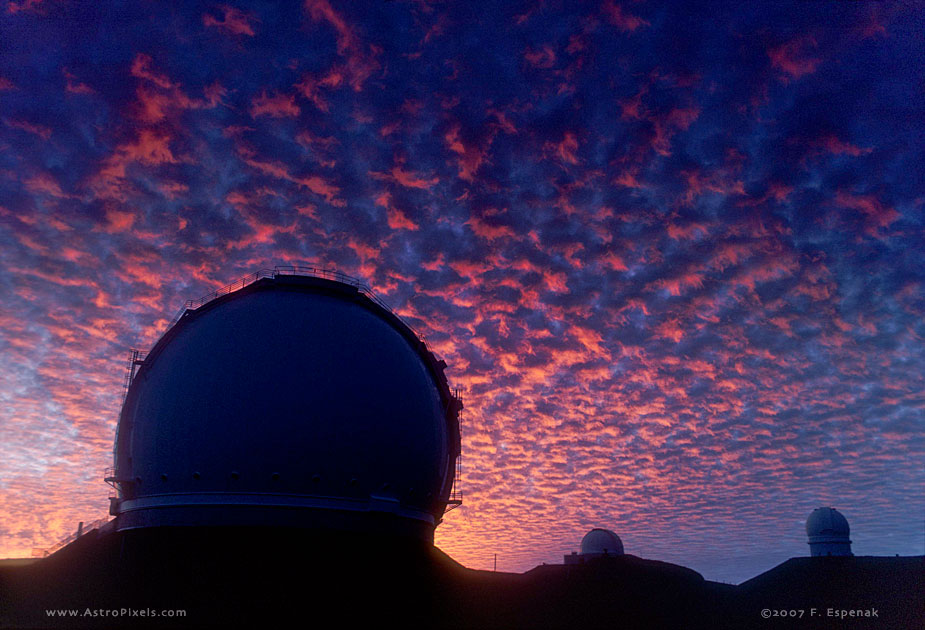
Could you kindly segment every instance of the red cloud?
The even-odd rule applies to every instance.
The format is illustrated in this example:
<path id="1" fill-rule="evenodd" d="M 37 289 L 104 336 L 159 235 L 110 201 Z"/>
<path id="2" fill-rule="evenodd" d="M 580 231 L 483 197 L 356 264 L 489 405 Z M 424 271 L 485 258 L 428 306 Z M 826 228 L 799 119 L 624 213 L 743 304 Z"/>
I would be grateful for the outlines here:
<path id="1" fill-rule="evenodd" d="M 504 225 L 499 225 L 488 223 L 478 217 L 472 216 L 466 223 L 477 236 L 488 240 L 492 240 L 504 237 L 513 237 L 516 235 L 514 231 L 510 226 Z"/>
<path id="2" fill-rule="evenodd" d="M 156 123 L 165 120 L 170 110 L 204 109 L 219 106 L 226 91 L 217 81 L 203 89 L 205 100 L 189 98 L 181 89 L 179 84 L 170 81 L 166 76 L 151 69 L 151 59 L 146 55 L 138 55 L 132 64 L 132 75 L 151 83 L 141 83 L 137 86 L 138 106 L 138 116 L 143 122 Z"/>
<path id="3" fill-rule="evenodd" d="M 620 102 L 621 112 L 621 118 L 628 120 L 641 120 L 645 111 L 642 102 L 642 98 L 648 93 L 649 87 L 644 84 L 637 93 L 632 98 Z"/>
<path id="4" fill-rule="evenodd" d="M 556 61 L 556 54 L 551 45 L 547 44 L 537 51 L 528 47 L 524 53 L 524 57 L 531 66 L 542 69 L 547 69 L 553 67 Z"/>
<path id="5" fill-rule="evenodd" d="M 71 198 L 72 196 L 64 192 L 57 181 L 49 173 L 41 173 L 29 179 L 24 182 L 27 189 L 31 192 L 38 193 L 42 193 L 59 198 Z"/>
<path id="6" fill-rule="evenodd" d="M 12 14 L 15 14 L 21 11 L 25 11 L 42 12 L 42 8 L 40 6 L 44 0 L 23 0 L 22 2 L 18 3 L 11 1 L 7 4 L 7 11 Z"/>
<path id="7" fill-rule="evenodd" d="M 674 223 L 668 223 L 667 228 L 667 232 L 670 238 L 677 240 L 689 240 L 697 238 L 702 238 L 707 236 L 709 232 L 707 226 L 696 222 L 692 222 L 682 226 Z"/>
<path id="8" fill-rule="evenodd" d="M 127 161 L 137 161 L 149 165 L 156 165 L 168 163 L 174 163 L 178 161 L 174 156 L 169 147 L 169 136 L 165 134 L 160 134 L 150 130 L 141 130 L 136 142 L 123 145 L 117 149 L 117 153 Z"/>
<path id="9" fill-rule="evenodd" d="M 180 85 L 172 81 L 164 74 L 154 69 L 151 57 L 145 54 L 138 54 L 133 61 L 130 74 L 145 81 L 137 86 L 138 106 L 138 115 L 141 120 L 148 123 L 156 123 L 165 120 L 169 110 L 201 109 L 218 106 L 225 91 L 217 82 L 203 89 L 207 100 L 190 99 L 181 89 Z"/>
<path id="10" fill-rule="evenodd" d="M 52 129 L 48 127 L 31 123 L 23 120 L 14 120 L 4 119 L 4 122 L 8 127 L 22 130 L 40 137 L 44 140 L 48 140 L 52 133 Z"/>
<path id="11" fill-rule="evenodd" d="M 162 89 L 170 89 L 176 87 L 169 79 L 166 75 L 159 73 L 152 68 L 152 60 L 150 56 L 139 52 L 136 56 L 131 67 L 131 71 L 132 76 L 150 81 Z"/>
<path id="12" fill-rule="evenodd" d="M 387 220 L 388 226 L 392 229 L 405 229 L 414 231 L 419 229 L 419 226 L 408 218 L 402 211 L 396 208 L 389 206 L 387 209 Z"/>
<path id="13" fill-rule="evenodd" d="M 106 212 L 107 225 L 105 231 L 111 233 L 115 233 L 126 232 L 130 230 L 134 224 L 135 218 L 134 214 L 130 212 L 113 209 L 107 209 Z"/>
<path id="14" fill-rule="evenodd" d="M 466 181 L 474 181 L 476 173 L 486 160 L 486 156 L 484 152 L 476 146 L 464 144 L 459 135 L 460 128 L 456 126 L 449 130 L 444 137 L 449 149 L 454 153 L 458 155 L 458 160 L 459 176 Z"/>
<path id="15" fill-rule="evenodd" d="M 439 178 L 435 177 L 428 179 L 424 179 L 411 171 L 407 171 L 397 165 L 392 168 L 388 174 L 373 172 L 369 174 L 376 179 L 385 179 L 393 181 L 407 188 L 420 189 L 428 189 L 439 183 Z"/>
<path id="16" fill-rule="evenodd" d="M 865 195 L 855 196 L 840 190 L 836 195 L 836 203 L 844 207 L 861 212 L 864 216 L 868 235 L 873 236 L 877 235 L 879 228 L 886 228 L 901 217 L 900 213 L 890 207 L 884 206 L 880 200 L 871 195 Z"/>
<path id="17" fill-rule="evenodd" d="M 375 205 L 386 208 L 387 220 L 388 226 L 392 229 L 405 229 L 413 231 L 419 229 L 419 225 L 410 220 L 402 211 L 392 205 L 391 200 L 391 195 L 387 192 L 383 192 L 375 198 Z"/>
<path id="18" fill-rule="evenodd" d="M 686 130 L 698 118 L 700 111 L 699 107 L 694 106 L 687 108 L 674 108 L 665 116 L 656 118 L 653 122 L 655 132 L 655 136 L 652 142 L 652 148 L 661 155 L 666 156 L 671 155 L 670 146 L 671 139 L 677 132 Z"/>
<path id="19" fill-rule="evenodd" d="M 221 5 L 220 8 L 224 14 L 222 21 L 220 21 L 208 13 L 203 15 L 203 24 L 208 27 L 215 27 L 224 29 L 235 35 L 241 35 L 254 36 L 255 34 L 250 22 L 255 19 L 239 9 L 226 5 Z"/>
<path id="20" fill-rule="evenodd" d="M 619 175 L 612 180 L 612 183 L 616 185 L 630 188 L 639 189 L 643 188 L 643 184 L 638 181 L 638 167 L 634 167 L 634 168 L 621 171 Z"/>
<path id="21" fill-rule="evenodd" d="M 627 32 L 632 32 L 642 26 L 648 26 L 649 22 L 639 17 L 624 13 L 620 5 L 616 4 L 613 0 L 610 0 L 602 5 L 602 10 L 609 22 L 613 24 L 622 31 Z"/>
<path id="22" fill-rule="evenodd" d="M 310 101 L 322 112 L 329 112 L 329 107 L 327 101 L 323 95 L 321 89 L 327 87 L 336 86 L 340 81 L 339 76 L 336 82 L 332 82 L 327 78 L 317 79 L 314 75 L 306 74 L 301 81 L 295 85 L 304 97 Z"/>
<path id="23" fill-rule="evenodd" d="M 625 271 L 628 269 L 622 257 L 612 252 L 608 252 L 597 259 L 605 266 L 616 271 Z"/>
<path id="24" fill-rule="evenodd" d="M 701 288 L 703 285 L 703 276 L 699 273 L 691 272 L 678 277 L 661 279 L 655 282 L 656 286 L 668 290 L 671 295 L 676 296 L 680 296 L 685 288 Z"/>
<path id="25" fill-rule="evenodd" d="M 178 162 L 169 147 L 170 137 L 163 133 L 158 133 L 151 130 L 142 130 L 135 142 L 118 146 L 112 155 L 103 162 L 100 172 L 92 183 L 93 187 L 99 195 L 105 198 L 125 199 L 126 195 L 122 181 L 127 177 L 127 168 L 135 162 L 150 166 L 174 163 Z"/>
<path id="26" fill-rule="evenodd" d="M 814 72 L 822 59 L 806 56 L 806 48 L 817 46 L 815 40 L 811 37 L 805 37 L 799 37 L 784 43 L 777 47 L 770 49 L 767 53 L 771 61 L 771 65 L 783 73 L 782 79 L 785 83 Z"/>
<path id="27" fill-rule="evenodd" d="M 158 188 L 165 197 L 172 200 L 177 199 L 188 193 L 189 187 L 185 184 L 169 181 L 163 182 L 163 181 L 157 184 Z"/>
<path id="28" fill-rule="evenodd" d="M 245 163 L 261 172 L 274 177 L 295 183 L 300 186 L 308 188 L 312 192 L 321 196 L 332 205 L 339 206 L 345 205 L 343 201 L 337 198 L 340 189 L 321 176 L 313 175 L 306 177 L 299 177 L 292 175 L 283 163 L 273 161 L 269 162 L 258 159 L 254 151 L 245 147 L 239 147 L 238 151 Z"/>
<path id="29" fill-rule="evenodd" d="M 761 263 L 741 269 L 731 280 L 735 283 L 747 287 L 751 292 L 755 290 L 757 284 L 779 279 L 793 275 L 799 268 L 799 263 L 793 255 L 781 252 L 774 258 Z"/>
<path id="30" fill-rule="evenodd" d="M 579 162 L 576 152 L 578 149 L 578 141 L 574 133 L 567 132 L 558 144 L 548 143 L 544 146 L 544 150 L 553 154 L 557 157 L 560 162 L 573 165 L 577 165 Z"/>
<path id="31" fill-rule="evenodd" d="M 872 152 L 874 148 L 861 148 L 841 140 L 836 135 L 828 135 L 817 141 L 816 144 L 826 151 L 836 155 L 847 155 L 855 157 L 868 154 Z"/>
<path id="32" fill-rule="evenodd" d="M 264 90 L 261 95 L 254 98 L 250 110 L 251 116 L 255 118 L 259 116 L 282 117 L 297 117 L 300 113 L 300 109 L 295 102 L 294 96 L 279 94 L 272 96 L 268 96 Z"/>
<path id="33" fill-rule="evenodd" d="M 305 0 L 304 5 L 312 20 L 317 22 L 323 20 L 329 23 L 335 30 L 337 43 L 337 52 L 346 59 L 345 64 L 341 69 L 347 83 L 356 91 L 360 91 L 366 80 L 377 70 L 381 67 L 376 59 L 377 55 L 381 53 L 381 49 L 375 46 L 369 46 L 369 52 L 365 51 L 361 40 L 350 25 L 335 11 L 327 0 Z M 333 77 L 330 72 L 328 78 Z"/>
<path id="34" fill-rule="evenodd" d="M 657 336 L 666 339 L 671 340 L 676 343 L 680 342 L 684 335 L 684 329 L 679 325 L 679 320 L 675 318 L 663 322 L 654 328 Z"/>
<path id="35" fill-rule="evenodd" d="M 314 21 L 325 20 L 336 30 L 338 53 L 345 54 L 350 48 L 356 48 L 359 44 L 358 38 L 343 18 L 335 11 L 327 0 L 305 0 L 304 5 L 309 14 Z"/>
<path id="36" fill-rule="evenodd" d="M 63 72 L 66 79 L 66 90 L 68 93 L 79 94 L 91 94 L 95 93 L 95 90 L 85 83 L 79 82 L 75 76 L 66 69 L 64 69 Z"/>

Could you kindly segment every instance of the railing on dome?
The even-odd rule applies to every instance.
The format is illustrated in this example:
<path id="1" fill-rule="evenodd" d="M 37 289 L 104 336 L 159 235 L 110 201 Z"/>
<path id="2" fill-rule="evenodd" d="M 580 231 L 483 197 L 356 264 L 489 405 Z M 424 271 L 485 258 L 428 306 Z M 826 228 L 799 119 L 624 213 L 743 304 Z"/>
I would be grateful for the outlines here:
<path id="1" fill-rule="evenodd" d="M 216 299 L 244 288 L 262 279 L 273 278 L 283 275 L 297 275 L 313 277 L 336 281 L 352 286 L 380 307 L 399 318 L 402 322 L 420 341 L 425 342 L 425 337 L 399 316 L 382 300 L 376 295 L 367 284 L 358 279 L 338 271 L 314 266 L 277 266 L 272 269 L 262 269 L 242 277 L 233 282 L 195 300 L 188 300 L 170 321 L 165 331 L 171 329 L 183 316 L 187 311 L 196 309 Z M 148 352 L 132 349 L 129 365 L 125 375 L 122 400 L 123 405 L 137 368 L 146 358 Z"/>
<path id="2" fill-rule="evenodd" d="M 463 493 L 457 487 L 461 472 L 461 455 L 456 458 L 456 472 L 451 492 L 447 502 L 445 513 L 457 508 L 461 506 L 463 502 Z"/>
<path id="3" fill-rule="evenodd" d="M 82 523 L 81 527 L 77 531 L 62 539 L 49 548 L 33 548 L 32 553 L 32 557 L 40 558 L 48 556 L 93 530 L 101 528 L 111 520 L 107 517 L 104 517 L 88 523 Z"/>
<path id="4" fill-rule="evenodd" d="M 456 469 L 451 492 L 448 498 L 445 513 L 453 510 L 461 506 L 463 502 L 463 493 L 458 487 L 461 476 L 461 464 L 462 456 L 461 453 L 457 455 L 455 465 Z M 453 395 L 462 404 L 462 399 L 459 394 L 459 390 L 455 389 Z"/>
<path id="5" fill-rule="evenodd" d="M 188 310 L 194 310 L 218 298 L 244 288 L 264 278 L 275 278 L 281 275 L 296 275 L 313 277 L 331 280 L 352 286 L 389 313 L 395 314 L 389 306 L 377 296 L 373 292 L 367 284 L 358 279 L 338 271 L 314 266 L 277 266 L 272 269 L 262 269 L 242 277 L 229 284 L 195 300 L 188 300 L 168 324 L 167 329 L 172 328 Z M 425 338 L 406 322 L 402 321 L 422 342 Z"/>
<path id="6" fill-rule="evenodd" d="M 107 467 L 104 471 L 104 480 L 111 488 L 110 497 L 114 497 L 117 496 L 118 488 L 117 484 L 119 480 L 116 476 L 116 471 L 115 467 Z"/>

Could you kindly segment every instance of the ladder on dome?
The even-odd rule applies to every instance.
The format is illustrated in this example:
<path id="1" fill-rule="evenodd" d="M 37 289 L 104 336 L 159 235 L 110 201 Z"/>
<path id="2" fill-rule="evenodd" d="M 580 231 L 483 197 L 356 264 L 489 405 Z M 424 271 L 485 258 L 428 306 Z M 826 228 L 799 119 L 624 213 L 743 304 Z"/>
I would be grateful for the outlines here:
<path id="1" fill-rule="evenodd" d="M 463 502 L 463 494 L 457 487 L 461 472 L 461 455 L 456 458 L 456 471 L 451 492 L 447 501 L 447 505 L 445 513 L 457 508 L 461 506 Z"/>
<path id="2" fill-rule="evenodd" d="M 461 506 L 463 502 L 463 493 L 458 488 L 459 481 L 461 476 L 461 461 L 462 457 L 460 448 L 457 455 L 455 465 L 456 469 L 450 494 L 447 501 L 447 505 L 444 514 Z M 458 388 L 453 391 L 453 396 L 460 404 L 459 409 L 462 410 L 462 400 Z M 460 441 L 457 445 L 457 449 L 461 442 L 461 436 L 459 433 L 461 430 L 458 413 L 457 414 L 457 433 Z"/>
<path id="3" fill-rule="evenodd" d="M 132 349 L 129 364 L 126 370 L 123 385 L 122 405 L 124 405 L 128 391 L 136 373 L 136 368 L 144 363 L 147 353 L 148 352 L 136 349 Z"/>

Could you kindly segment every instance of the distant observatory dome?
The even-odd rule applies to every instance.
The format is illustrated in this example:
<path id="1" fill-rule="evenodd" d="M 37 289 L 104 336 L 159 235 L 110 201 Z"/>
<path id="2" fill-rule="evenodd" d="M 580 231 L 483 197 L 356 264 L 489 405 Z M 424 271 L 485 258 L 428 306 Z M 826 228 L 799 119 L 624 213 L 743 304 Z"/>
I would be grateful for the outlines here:
<path id="1" fill-rule="evenodd" d="M 610 530 L 595 528 L 587 533 L 583 538 L 580 545 L 580 555 L 585 556 L 608 555 L 624 555 L 623 543 L 617 534 Z"/>
<path id="2" fill-rule="evenodd" d="M 415 535 L 431 541 L 450 499 L 460 447 L 458 413 L 462 405 L 450 391 L 443 372 L 446 364 L 437 360 L 409 327 L 352 282 L 278 269 L 247 285 L 187 310 L 149 352 L 132 379 L 121 412 L 114 451 L 115 469 L 112 480 L 120 492 L 111 505 L 118 530 L 164 526 L 286 526 L 356 531 L 381 531 Z"/>
<path id="3" fill-rule="evenodd" d="M 806 528 L 811 556 L 852 556 L 849 538 L 850 530 L 847 519 L 838 511 L 830 507 L 821 507 L 814 510 L 809 516 L 806 522 Z"/>

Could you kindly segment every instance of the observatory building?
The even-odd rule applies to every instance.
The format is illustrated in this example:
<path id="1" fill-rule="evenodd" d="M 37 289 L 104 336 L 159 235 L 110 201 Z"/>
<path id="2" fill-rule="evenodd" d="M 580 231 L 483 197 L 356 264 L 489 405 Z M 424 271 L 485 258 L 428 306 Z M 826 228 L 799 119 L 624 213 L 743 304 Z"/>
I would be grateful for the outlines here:
<path id="1" fill-rule="evenodd" d="M 444 373 L 445 363 L 435 358 L 418 335 L 360 285 L 342 274 L 281 268 L 253 276 L 252 281 L 188 305 L 176 322 L 133 369 L 118 424 L 114 450 L 114 468 L 108 480 L 118 489 L 110 504 L 117 531 L 180 526 L 280 527 L 393 534 L 431 541 L 451 498 L 460 448 L 458 413 L 463 405 L 449 389 Z"/>
<path id="2" fill-rule="evenodd" d="M 580 546 L 580 552 L 574 552 L 564 557 L 564 564 L 580 564 L 590 559 L 611 556 L 619 556 L 624 554 L 623 544 L 619 536 L 614 531 L 598 528 L 594 528 L 583 537 Z"/>
<path id="3" fill-rule="evenodd" d="M 806 522 L 806 528 L 811 556 L 852 556 L 849 524 L 845 517 L 832 507 L 821 507 L 814 510 L 809 516 Z"/>

